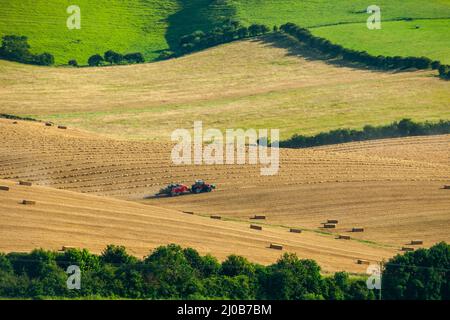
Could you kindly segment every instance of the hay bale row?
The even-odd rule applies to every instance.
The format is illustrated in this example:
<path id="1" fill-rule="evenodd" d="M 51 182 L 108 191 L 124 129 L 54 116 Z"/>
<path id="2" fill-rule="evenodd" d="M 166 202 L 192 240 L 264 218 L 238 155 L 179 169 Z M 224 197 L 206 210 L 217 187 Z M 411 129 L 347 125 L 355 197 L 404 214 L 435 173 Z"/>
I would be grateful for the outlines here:
<path id="1" fill-rule="evenodd" d="M 450 185 L 445 185 L 444 184 L 443 189 L 450 189 Z"/>
<path id="2" fill-rule="evenodd" d="M 11 189 L 9 187 L 5 186 L 0 186 L 0 190 L 4 191 L 8 191 Z"/>
<path id="3" fill-rule="evenodd" d="M 53 123 L 51 122 L 47 122 L 46 121 L 45 126 L 49 126 L 47 127 L 53 126 Z"/>
<path id="4" fill-rule="evenodd" d="M 339 234 L 338 239 L 349 240 L 351 239 L 351 237 L 347 235 L 340 235 Z"/>
<path id="5" fill-rule="evenodd" d="M 330 219 L 332 220 L 327 220 L 327 223 L 330 224 L 338 224 L 338 220 L 336 220 Z"/>
<path id="6" fill-rule="evenodd" d="M 414 248 L 408 247 L 403 247 L 402 246 L 401 251 L 410 252 L 416 250 Z"/>
<path id="7" fill-rule="evenodd" d="M 262 215 L 256 215 L 252 217 L 249 219 L 258 220 L 265 220 L 266 218 L 266 216 Z"/>
<path id="8" fill-rule="evenodd" d="M 250 225 L 251 230 L 252 229 L 261 231 L 262 230 L 262 226 L 254 225 Z"/>
<path id="9" fill-rule="evenodd" d="M 217 215 L 211 215 L 210 217 L 211 219 L 220 220 L 222 219 L 222 217 Z"/>
<path id="10" fill-rule="evenodd" d="M 370 262 L 366 260 L 358 259 L 357 262 L 357 264 L 364 265 L 369 265 L 370 263 Z"/>
<path id="11" fill-rule="evenodd" d="M 283 245 L 272 243 L 270 245 L 271 250 L 272 249 L 279 250 L 283 250 Z"/>
<path id="12" fill-rule="evenodd" d="M 335 224 L 331 224 L 325 223 L 323 227 L 327 229 L 332 229 L 336 228 L 336 225 Z"/>
<path id="13" fill-rule="evenodd" d="M 59 129 L 64 129 L 62 130 L 68 129 L 66 128 L 68 127 L 64 126 L 59 125 L 58 128 Z"/>
<path id="14" fill-rule="evenodd" d="M 194 215 L 194 212 L 190 211 L 181 211 L 186 214 Z"/>
<path id="15" fill-rule="evenodd" d="M 423 241 L 421 240 L 412 240 L 410 244 L 413 245 L 423 245 Z"/>
<path id="16" fill-rule="evenodd" d="M 290 231 L 292 233 L 302 233 L 302 230 L 301 229 L 297 229 L 291 228 Z"/>
<path id="17" fill-rule="evenodd" d="M 19 181 L 19 185 L 26 186 L 32 186 L 32 183 L 30 182 L 23 181 Z"/>
<path id="18" fill-rule="evenodd" d="M 350 232 L 363 232 L 366 230 L 363 228 L 352 228 L 352 231 Z"/>
<path id="19" fill-rule="evenodd" d="M 21 204 L 26 205 L 35 205 L 36 203 L 35 201 L 27 200 L 22 200 Z"/>

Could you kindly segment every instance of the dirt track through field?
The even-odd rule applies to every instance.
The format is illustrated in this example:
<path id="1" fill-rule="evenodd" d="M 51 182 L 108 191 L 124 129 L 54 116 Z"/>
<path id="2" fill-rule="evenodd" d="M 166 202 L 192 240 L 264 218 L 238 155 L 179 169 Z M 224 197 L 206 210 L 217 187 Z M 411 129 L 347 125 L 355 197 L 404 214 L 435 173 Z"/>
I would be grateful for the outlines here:
<path id="1" fill-rule="evenodd" d="M 170 145 L 165 143 L 119 141 L 105 138 L 73 129 L 63 130 L 31 122 L 0 120 L 0 178 L 11 180 L 27 180 L 39 185 L 109 197 L 109 199 L 95 198 L 103 212 L 100 217 L 85 196 L 70 192 L 74 200 L 44 200 L 65 193 L 47 188 L 35 208 L 19 207 L 20 211 L 11 210 L 17 203 L 12 202 L 1 211 L 9 217 L 10 224 L 2 229 L 2 250 L 27 249 L 41 243 L 45 246 L 84 245 L 99 251 L 109 241 L 130 246 L 139 256 L 150 247 L 169 242 L 179 242 L 222 257 L 233 252 L 245 255 L 259 262 L 273 261 L 277 255 L 265 249 L 267 239 L 257 240 L 257 245 L 245 246 L 247 235 L 258 231 L 249 230 L 249 217 L 258 214 L 266 215 L 268 219 L 259 222 L 278 233 L 273 239 L 305 257 L 316 258 L 326 270 L 337 270 L 343 266 L 350 271 L 363 270 L 352 261 L 363 253 L 380 258 L 398 253 L 399 248 L 416 239 L 425 240 L 424 246 L 429 246 L 438 241 L 450 241 L 450 191 L 441 189 L 444 184 L 450 184 L 449 135 L 385 140 L 299 150 L 280 149 L 281 168 L 278 176 L 260 177 L 259 165 L 193 166 L 174 166 L 170 160 Z M 154 198 L 150 196 L 169 182 L 192 183 L 197 177 L 219 185 L 217 191 L 211 194 L 189 195 L 176 198 Z M 147 233 L 146 227 L 133 218 L 133 230 L 119 229 L 134 211 L 159 212 L 160 216 L 175 215 L 174 231 L 158 231 L 159 222 L 154 221 L 155 236 Z M 236 232 L 237 243 L 224 241 L 236 237 L 226 233 L 218 237 L 217 244 L 212 245 L 215 231 L 190 239 L 196 232 L 182 229 L 186 219 L 211 226 L 229 225 L 229 232 Z M 32 228 L 21 228 L 23 220 L 31 217 L 21 213 L 40 209 L 37 218 L 36 242 L 27 241 Z M 77 212 L 80 207 L 87 211 L 82 220 L 90 225 L 80 227 L 79 237 L 69 237 L 71 244 L 64 243 L 62 233 L 68 232 L 71 224 L 81 223 Z M 302 247 L 296 247 L 287 227 L 298 227 L 314 231 L 301 234 Z M 44 219 L 55 203 L 64 207 L 65 218 L 53 220 Z M 339 219 L 338 228 L 324 230 L 320 225 L 328 219 Z M 207 216 L 217 214 L 236 222 L 210 220 Z M 335 248 L 348 248 L 351 257 L 344 257 Z M 338 234 L 349 235 L 356 240 L 335 240 Z M 186 216 L 180 211 L 192 211 L 201 217 Z M 365 228 L 363 233 L 348 232 L 354 227 Z M 47 229 L 46 223 L 59 225 L 54 229 Z M 120 208 L 115 211 L 109 204 L 116 202 Z M 107 222 L 110 215 L 120 220 Z M 49 207 L 43 207 L 39 202 L 48 202 Z M 110 197 L 132 201 L 110 200 Z M 102 230 L 100 236 L 91 230 Z M 374 242 L 388 247 L 381 247 L 368 242 Z"/>

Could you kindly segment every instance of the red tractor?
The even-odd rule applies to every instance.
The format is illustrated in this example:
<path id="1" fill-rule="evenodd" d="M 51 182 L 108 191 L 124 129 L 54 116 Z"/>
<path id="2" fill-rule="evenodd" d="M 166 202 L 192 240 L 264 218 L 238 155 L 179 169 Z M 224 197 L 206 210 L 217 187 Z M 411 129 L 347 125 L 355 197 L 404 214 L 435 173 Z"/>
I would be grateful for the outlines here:
<path id="1" fill-rule="evenodd" d="M 190 191 L 190 190 L 186 185 L 178 184 L 170 184 L 166 187 L 161 189 L 158 194 L 155 195 L 158 196 L 165 195 L 173 197 L 176 196 L 177 196 L 191 192 Z"/>
<path id="2" fill-rule="evenodd" d="M 196 179 L 195 184 L 193 184 L 191 188 L 191 192 L 195 194 L 210 192 L 211 192 L 217 187 L 213 184 L 208 184 L 206 183 L 202 180 L 197 180 Z"/>

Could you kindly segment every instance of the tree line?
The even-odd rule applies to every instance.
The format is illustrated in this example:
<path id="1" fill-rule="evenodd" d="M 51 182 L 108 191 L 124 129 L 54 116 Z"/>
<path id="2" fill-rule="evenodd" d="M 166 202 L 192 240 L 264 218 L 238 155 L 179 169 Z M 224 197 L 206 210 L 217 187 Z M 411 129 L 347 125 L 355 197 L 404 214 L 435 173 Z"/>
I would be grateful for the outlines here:
<path id="1" fill-rule="evenodd" d="M 30 51 L 31 46 L 28 43 L 28 38 L 25 36 L 10 35 L 6 35 L 2 37 L 2 44 L 0 48 L 0 58 L 7 60 L 29 64 L 41 65 L 45 66 L 49 66 L 54 64 L 54 57 L 52 54 L 45 52 L 41 54 L 32 54 Z"/>
<path id="2" fill-rule="evenodd" d="M 372 300 L 377 298 L 378 292 L 367 288 L 366 277 L 350 277 L 348 273 L 338 272 L 331 276 L 322 276 L 320 267 L 315 261 L 299 259 L 295 254 L 285 253 L 276 263 L 266 266 L 253 263 L 240 256 L 232 255 L 221 263 L 210 255 L 202 256 L 194 249 L 171 244 L 157 248 L 146 257 L 141 260 L 129 255 L 124 247 L 110 245 L 98 256 L 84 249 L 70 249 L 64 252 L 55 252 L 37 249 L 29 253 L 18 253 L 0 254 L 0 297 L 15 298 L 84 298 L 181 299 L 250 299 L 301 300 Z M 386 265 L 386 269 L 383 274 L 383 297 L 387 299 L 450 299 L 450 246 L 444 243 L 440 243 L 429 249 L 422 249 L 392 258 Z M 66 271 L 69 265 L 77 265 L 81 270 L 81 290 L 68 290 L 66 283 L 68 277 Z"/>
<path id="3" fill-rule="evenodd" d="M 124 54 L 119 53 L 112 50 L 109 50 L 104 53 L 103 57 L 99 54 L 92 55 L 88 60 L 89 66 L 98 66 L 106 64 L 113 65 L 125 64 L 144 63 L 145 61 L 143 54 L 139 52 Z M 76 60 L 69 61 L 69 65 L 76 66 L 78 65 Z"/>
<path id="4" fill-rule="evenodd" d="M 348 129 L 339 129 L 326 132 L 322 132 L 313 136 L 308 136 L 296 134 L 287 140 L 279 142 L 279 146 L 285 148 L 304 148 L 357 141 L 413 136 L 427 135 L 450 134 L 450 121 L 441 120 L 437 122 L 415 122 L 409 119 L 405 119 L 388 125 L 378 126 L 365 125 L 362 130 Z"/>
<path id="5" fill-rule="evenodd" d="M 239 21 L 228 19 L 221 25 L 216 27 L 209 31 L 198 30 L 192 33 L 180 37 L 178 47 L 172 49 L 175 51 L 165 51 L 160 55 L 160 59 L 165 59 L 189 53 L 218 45 L 245 38 L 258 36 L 270 32 L 270 28 L 268 26 L 261 24 L 253 24 L 248 27 L 241 25 Z M 278 30 L 275 26 L 274 30 Z"/>
<path id="6" fill-rule="evenodd" d="M 422 69 L 430 69 L 439 70 L 439 73 L 442 78 L 450 78 L 449 70 L 450 66 L 441 64 L 441 61 L 434 61 L 426 57 L 415 57 L 387 56 L 381 55 L 375 56 L 370 54 L 365 51 L 360 51 L 349 49 L 323 38 L 315 36 L 307 29 L 299 26 L 293 23 L 287 23 L 281 26 L 280 25 L 280 30 L 301 42 L 306 44 L 331 58 L 341 58 L 346 61 L 363 64 L 372 67 L 386 70 L 399 69 L 407 69 L 411 68 Z"/>

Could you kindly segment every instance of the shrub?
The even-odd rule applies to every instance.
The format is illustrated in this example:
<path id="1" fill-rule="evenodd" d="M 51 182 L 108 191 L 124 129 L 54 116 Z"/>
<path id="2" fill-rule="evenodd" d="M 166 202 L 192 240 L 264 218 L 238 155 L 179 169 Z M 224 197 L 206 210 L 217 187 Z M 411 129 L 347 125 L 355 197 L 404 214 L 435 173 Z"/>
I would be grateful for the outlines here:
<path id="1" fill-rule="evenodd" d="M 54 58 L 51 54 L 46 52 L 38 55 L 31 54 L 29 50 L 30 48 L 27 37 L 23 36 L 11 35 L 7 35 L 2 38 L 2 45 L 0 48 L 0 58 L 2 58 L 13 61 L 32 64 L 48 66 L 54 64 Z"/>
<path id="2" fill-rule="evenodd" d="M 113 64 L 118 64 L 122 62 L 124 58 L 123 55 L 112 50 L 108 50 L 110 51 L 105 52 L 104 56 L 104 60 L 112 65 Z"/>
<path id="3" fill-rule="evenodd" d="M 291 300 L 295 299 L 312 300 L 370 300 L 375 298 L 375 291 L 367 289 L 365 277 L 350 277 L 346 272 L 339 272 L 331 276 L 322 276 L 318 264 L 311 260 L 301 260 L 294 254 L 285 254 L 274 264 L 267 266 L 252 264 L 243 257 L 232 255 L 221 264 L 211 256 L 200 256 L 197 251 L 191 248 L 182 249 L 179 245 L 160 246 L 142 261 L 128 255 L 124 247 L 109 245 L 99 257 L 84 250 L 72 249 L 62 253 L 52 252 L 39 249 L 28 253 L 12 253 L 5 255 L 0 253 L 0 297 L 40 298 L 51 297 L 104 297 L 144 299 L 274 299 Z M 391 259 L 386 265 L 386 269 L 383 274 L 383 291 L 386 299 L 449 299 L 450 246 L 442 243 L 429 249 L 422 249 Z M 65 283 L 67 279 L 66 269 L 68 265 L 78 265 L 82 271 L 82 283 L 81 290 L 67 290 Z"/>
<path id="4" fill-rule="evenodd" d="M 92 56 L 88 59 L 88 62 L 89 66 L 97 66 L 101 65 L 104 60 L 102 56 L 98 54 L 96 54 Z"/>
<path id="5" fill-rule="evenodd" d="M 145 61 L 143 54 L 139 52 L 135 52 L 137 53 L 130 53 L 126 54 L 123 56 L 124 60 L 128 62 L 129 63 L 144 63 Z"/>
<path id="6" fill-rule="evenodd" d="M 47 66 L 53 65 L 54 63 L 54 56 L 48 53 L 42 53 L 44 54 L 36 55 L 33 58 L 34 63 L 38 65 Z"/>
<path id="7" fill-rule="evenodd" d="M 240 25 L 239 21 L 230 20 L 226 20 L 220 27 L 216 27 L 212 30 L 208 32 L 198 30 L 190 34 L 184 35 L 179 39 L 179 46 L 175 51 L 184 54 L 216 45 L 233 41 L 237 39 L 242 39 L 251 36 L 255 36 L 267 33 L 271 30 L 267 26 L 259 24 L 253 24 L 248 28 Z"/>
<path id="8" fill-rule="evenodd" d="M 161 52 L 158 58 L 160 60 L 164 60 L 172 58 L 173 58 L 177 55 L 172 51 L 168 50 L 165 50 Z"/>
<path id="9" fill-rule="evenodd" d="M 78 63 L 77 61 L 73 59 L 74 60 L 69 60 L 68 63 L 69 66 L 78 67 Z"/>
<path id="10" fill-rule="evenodd" d="M 280 27 L 280 30 L 286 33 L 326 55 L 333 57 L 341 56 L 345 60 L 365 64 L 365 65 L 382 69 L 406 69 L 410 68 L 423 69 L 427 69 L 431 68 L 436 69 L 440 65 L 440 61 L 432 61 L 431 59 L 424 57 L 386 57 L 381 55 L 377 56 L 371 55 L 364 51 L 359 51 L 348 49 L 336 44 L 331 43 L 330 41 L 313 35 L 309 30 L 300 27 L 292 23 L 286 23 Z"/>
<path id="11" fill-rule="evenodd" d="M 420 249 L 414 252 L 410 252 L 403 255 L 398 255 L 387 262 L 383 275 L 383 299 L 403 299 L 436 300 L 450 300 L 450 245 L 443 243 L 439 243 L 429 249 Z"/>
<path id="12" fill-rule="evenodd" d="M 102 253 L 100 257 L 101 262 L 105 263 L 116 264 L 132 264 L 137 262 L 137 259 L 126 252 L 126 248 L 123 246 L 108 245 L 107 247 Z"/>
<path id="13" fill-rule="evenodd" d="M 280 147 L 293 148 L 304 148 L 325 145 L 343 143 L 354 141 L 359 141 L 376 139 L 402 137 L 409 136 L 425 135 L 446 134 L 450 133 L 450 121 L 441 121 L 433 123 L 432 122 L 416 123 L 409 119 L 405 119 L 388 125 L 376 127 L 367 125 L 362 130 L 340 129 L 320 133 L 314 136 L 305 136 L 296 134 L 288 140 L 282 141 L 279 144 Z"/>
<path id="14" fill-rule="evenodd" d="M 3 58 L 14 61 L 23 62 L 31 60 L 31 53 L 29 52 L 30 46 L 28 43 L 28 38 L 24 36 L 7 35 L 2 38 L 2 45 L 0 48 L 0 53 Z"/>

